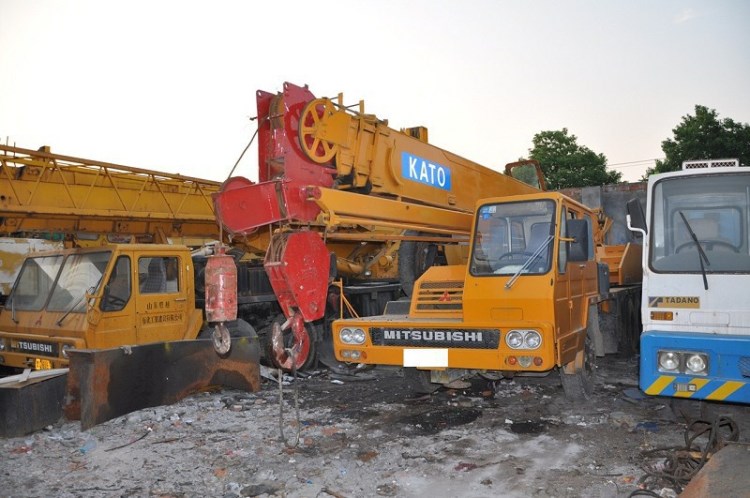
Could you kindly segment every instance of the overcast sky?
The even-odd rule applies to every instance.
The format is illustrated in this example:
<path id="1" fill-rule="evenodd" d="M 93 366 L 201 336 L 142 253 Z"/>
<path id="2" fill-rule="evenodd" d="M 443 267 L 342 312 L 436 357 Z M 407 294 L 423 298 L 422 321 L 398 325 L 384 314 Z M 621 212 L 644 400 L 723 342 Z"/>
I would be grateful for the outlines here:
<path id="1" fill-rule="evenodd" d="M 360 1 L 62 1 L 0 0 L 0 138 L 25 149 L 48 145 L 57 153 L 223 181 L 255 130 L 255 90 L 279 91 L 285 81 L 307 85 L 315 95 L 332 97 L 343 91 L 347 105 L 364 99 L 367 112 L 388 120 L 393 128 L 427 125 L 433 144 L 495 169 L 527 155 L 535 133 L 567 127 L 580 143 L 603 155 L 628 180 L 638 180 L 653 159 L 662 157 L 661 141 L 672 136 L 672 129 L 699 104 L 715 109 L 720 116 L 750 123 L 750 2 L 743 0 L 681 1 L 398 1 L 394 0 Z M 253 146 L 235 173 L 257 180 L 257 151 Z"/>

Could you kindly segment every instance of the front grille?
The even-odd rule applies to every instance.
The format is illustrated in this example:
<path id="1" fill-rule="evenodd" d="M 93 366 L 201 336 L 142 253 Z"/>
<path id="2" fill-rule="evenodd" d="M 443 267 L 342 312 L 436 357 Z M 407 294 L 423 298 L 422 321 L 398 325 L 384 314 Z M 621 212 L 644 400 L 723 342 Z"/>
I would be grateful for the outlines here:
<path id="1" fill-rule="evenodd" d="M 426 282 L 419 286 L 415 296 L 417 301 L 415 309 L 418 311 L 448 311 L 453 312 L 462 310 L 463 289 L 464 285 L 463 281 L 455 281 L 437 282 L 432 281 Z"/>
<path id="2" fill-rule="evenodd" d="M 739 368 L 740 372 L 743 377 L 750 377 L 750 357 L 744 356 L 740 358 L 738 364 L 739 364 Z"/>

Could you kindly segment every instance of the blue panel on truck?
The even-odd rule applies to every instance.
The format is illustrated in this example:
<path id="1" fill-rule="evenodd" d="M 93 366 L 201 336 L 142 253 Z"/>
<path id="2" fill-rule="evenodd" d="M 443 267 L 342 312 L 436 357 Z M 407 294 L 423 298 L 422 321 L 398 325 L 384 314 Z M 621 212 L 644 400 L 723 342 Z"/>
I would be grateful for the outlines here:
<path id="1" fill-rule="evenodd" d="M 750 361 L 750 337 L 735 335 L 724 335 L 651 331 L 645 331 L 641 337 L 641 354 L 640 387 L 646 394 L 685 398 L 744 403 L 750 403 L 750 378 L 746 367 Z M 702 354 L 707 356 L 708 375 L 686 375 L 685 360 L 694 354 Z M 678 366 L 674 371 L 659 370 L 658 351 L 674 351 L 679 359 Z"/>

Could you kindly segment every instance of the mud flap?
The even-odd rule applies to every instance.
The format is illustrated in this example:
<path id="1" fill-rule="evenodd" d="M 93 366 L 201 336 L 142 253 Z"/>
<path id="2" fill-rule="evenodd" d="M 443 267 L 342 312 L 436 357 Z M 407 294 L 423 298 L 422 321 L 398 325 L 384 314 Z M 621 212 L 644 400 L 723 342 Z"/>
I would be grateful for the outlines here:
<path id="1" fill-rule="evenodd" d="M 64 411 L 69 420 L 80 420 L 82 428 L 86 429 L 116 417 L 144 408 L 174 403 L 191 394 L 215 386 L 219 386 L 257 392 L 260 388 L 260 348 L 257 338 L 233 338 L 229 354 L 224 357 L 217 355 L 210 340 L 179 341 L 138 346 L 127 346 L 115 349 L 70 351 L 70 372 L 68 376 L 67 395 Z"/>

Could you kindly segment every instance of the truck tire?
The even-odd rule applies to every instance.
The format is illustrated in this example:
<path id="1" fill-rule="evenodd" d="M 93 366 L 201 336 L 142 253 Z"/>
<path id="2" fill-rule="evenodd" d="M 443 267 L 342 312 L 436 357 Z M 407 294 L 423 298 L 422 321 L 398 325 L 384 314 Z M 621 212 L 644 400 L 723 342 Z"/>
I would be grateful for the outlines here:
<path id="1" fill-rule="evenodd" d="M 441 385 L 430 382 L 430 371 L 426 370 L 422 370 L 415 368 L 404 368 L 403 370 L 405 383 L 408 390 L 415 394 L 431 394 L 437 390 Z"/>
<path id="2" fill-rule="evenodd" d="M 437 245 L 433 243 L 420 242 L 416 241 L 402 241 L 399 247 L 398 254 L 398 266 L 399 278 L 404 292 L 407 296 L 411 297 L 415 281 L 430 267 L 436 263 L 438 251 Z M 403 235 L 412 236 L 420 235 L 418 231 L 408 230 Z"/>
<path id="3" fill-rule="evenodd" d="M 260 347 L 258 335 L 252 325 L 241 319 L 224 323 L 230 338 L 247 338 L 252 345 L 252 348 L 257 350 L 258 357 L 260 354 Z M 217 325 L 204 324 L 199 333 L 196 339 L 203 340 L 209 340 L 214 342 L 214 348 L 218 355 L 223 358 L 227 358 L 231 353 L 231 343 L 225 344 L 222 340 L 219 344 L 215 341 L 213 335 L 214 329 Z"/>
<path id="4" fill-rule="evenodd" d="M 639 352 L 640 348 L 641 323 L 639 310 L 640 306 L 640 302 L 637 300 L 637 296 L 631 296 L 628 300 L 628 308 L 626 318 L 628 328 L 625 333 L 627 340 L 623 348 L 623 352 L 628 356 L 634 356 Z"/>
<path id="5" fill-rule="evenodd" d="M 249 323 L 239 318 L 238 320 L 227 322 L 226 325 L 231 337 L 236 338 L 245 337 L 258 339 L 258 335 L 253 327 Z M 197 339 L 210 339 L 213 332 L 213 327 L 205 323 L 204 325 L 199 333 Z"/>
<path id="6" fill-rule="evenodd" d="M 238 320 L 228 323 L 228 328 L 231 337 L 235 338 L 244 337 L 257 339 L 258 335 L 255 330 L 254 327 L 244 320 L 239 318 Z"/>
<path id="7" fill-rule="evenodd" d="M 583 366 L 574 373 L 566 373 L 564 368 L 560 368 L 561 379 L 563 388 L 566 398 L 571 401 L 578 402 L 584 401 L 589 399 L 593 392 L 595 372 L 595 352 L 592 338 L 587 334 L 585 342 L 583 358 Z"/>

